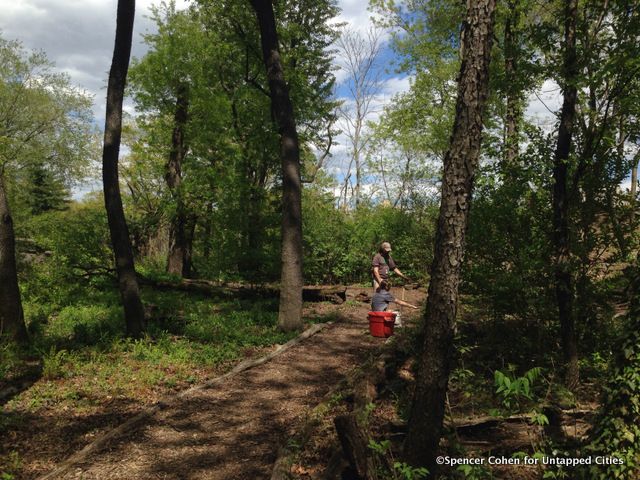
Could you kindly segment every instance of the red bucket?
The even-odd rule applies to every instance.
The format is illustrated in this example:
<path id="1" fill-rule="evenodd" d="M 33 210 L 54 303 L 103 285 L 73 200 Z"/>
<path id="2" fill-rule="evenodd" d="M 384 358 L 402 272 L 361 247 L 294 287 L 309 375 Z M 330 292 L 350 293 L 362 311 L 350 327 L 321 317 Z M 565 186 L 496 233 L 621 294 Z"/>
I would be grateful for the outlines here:
<path id="1" fill-rule="evenodd" d="M 377 337 L 390 337 L 393 333 L 394 326 L 396 315 L 396 313 L 392 312 L 377 311 L 368 313 L 369 329 L 372 336 Z"/>

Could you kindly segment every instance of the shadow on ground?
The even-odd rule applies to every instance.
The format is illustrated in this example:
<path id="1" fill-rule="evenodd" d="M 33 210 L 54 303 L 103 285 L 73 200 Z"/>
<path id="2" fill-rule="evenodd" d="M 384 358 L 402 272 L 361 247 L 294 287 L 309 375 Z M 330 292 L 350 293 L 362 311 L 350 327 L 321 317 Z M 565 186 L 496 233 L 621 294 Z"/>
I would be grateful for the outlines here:
<path id="1" fill-rule="evenodd" d="M 269 478 L 280 445 L 286 442 L 310 407 L 314 406 L 358 363 L 384 340 L 369 337 L 365 318 L 359 309 L 326 329 L 267 363 L 237 375 L 223 384 L 197 391 L 154 416 L 114 444 L 111 449 L 89 459 L 86 464 L 70 470 L 64 478 L 104 479 L 252 479 Z"/>

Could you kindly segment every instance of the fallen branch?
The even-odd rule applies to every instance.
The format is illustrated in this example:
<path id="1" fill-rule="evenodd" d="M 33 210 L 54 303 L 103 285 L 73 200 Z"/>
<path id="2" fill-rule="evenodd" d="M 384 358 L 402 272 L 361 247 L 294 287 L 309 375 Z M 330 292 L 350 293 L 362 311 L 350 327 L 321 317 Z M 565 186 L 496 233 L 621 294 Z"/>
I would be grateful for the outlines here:
<path id="1" fill-rule="evenodd" d="M 227 297 L 256 298 L 254 297 L 277 298 L 280 293 L 279 287 L 271 284 L 258 285 L 216 282 L 207 280 L 183 279 L 179 281 L 171 281 L 151 279 L 139 276 L 139 280 L 142 285 L 146 285 L 159 290 L 178 290 Z M 336 286 L 303 286 L 303 300 L 309 302 L 330 301 L 337 304 L 343 303 L 346 299 L 346 286 L 340 285 Z"/>

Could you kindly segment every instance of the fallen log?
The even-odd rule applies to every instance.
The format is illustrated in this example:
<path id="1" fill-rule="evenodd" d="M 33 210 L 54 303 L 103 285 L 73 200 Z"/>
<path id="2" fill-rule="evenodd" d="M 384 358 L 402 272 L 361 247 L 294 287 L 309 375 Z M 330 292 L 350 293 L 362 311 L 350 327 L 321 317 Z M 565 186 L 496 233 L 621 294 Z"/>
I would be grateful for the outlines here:
<path id="1" fill-rule="evenodd" d="M 157 280 L 139 276 L 139 284 L 161 290 L 178 290 L 216 296 L 240 298 L 253 298 L 257 297 L 272 298 L 278 297 L 280 292 L 278 286 L 271 284 L 254 285 L 250 284 L 217 282 L 208 280 L 192 279 L 183 279 L 179 281 Z M 303 286 L 303 301 L 313 302 L 328 301 L 338 304 L 343 303 L 346 299 L 346 286 L 340 285 L 336 286 Z"/>

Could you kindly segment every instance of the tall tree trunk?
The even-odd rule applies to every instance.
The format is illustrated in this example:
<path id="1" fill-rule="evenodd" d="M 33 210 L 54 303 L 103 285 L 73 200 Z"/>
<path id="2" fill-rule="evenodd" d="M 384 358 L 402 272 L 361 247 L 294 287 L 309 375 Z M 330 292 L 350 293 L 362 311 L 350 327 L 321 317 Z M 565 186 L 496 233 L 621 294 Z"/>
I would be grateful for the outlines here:
<path id="1" fill-rule="evenodd" d="M 636 211 L 636 199 L 637 195 L 638 175 L 638 167 L 640 163 L 640 153 L 636 153 L 633 163 L 631 173 L 630 196 L 631 215 L 630 216 L 631 222 L 635 221 Z"/>
<path id="2" fill-rule="evenodd" d="M 635 202 L 637 194 L 638 174 L 638 166 L 640 163 L 640 155 L 636 154 L 632 168 L 631 175 L 630 195 L 631 197 L 632 205 L 635 206 Z"/>
<path id="3" fill-rule="evenodd" d="M 127 333 L 135 337 L 140 335 L 144 328 L 144 312 L 135 271 L 133 255 L 127 224 L 124 214 L 120 191 L 118 173 L 118 162 L 121 137 L 123 97 L 130 56 L 135 8 L 135 0 L 118 0 L 116 34 L 113 58 L 108 80 L 106 114 L 103 153 L 103 179 L 105 204 L 112 243 L 115 257 L 119 286 L 124 308 Z"/>
<path id="4" fill-rule="evenodd" d="M 364 119 L 360 106 L 360 99 L 356 100 L 357 105 L 356 114 L 356 124 L 353 143 L 354 149 L 353 154 L 353 158 L 355 165 L 355 170 L 356 182 L 354 191 L 355 203 L 355 208 L 358 209 L 360 205 L 361 199 L 362 166 L 360 157 L 362 124 Z"/>
<path id="5" fill-rule="evenodd" d="M 552 206 L 553 210 L 553 230 L 555 287 L 558 307 L 566 386 L 572 390 L 579 384 L 579 371 L 573 307 L 573 293 L 569 228 L 568 167 L 574 124 L 577 95 L 576 83 L 578 72 L 576 44 L 577 0 L 568 0 L 565 5 L 564 59 L 563 66 L 563 98 L 557 144 L 554 157 L 553 180 L 554 180 Z"/>
<path id="6" fill-rule="evenodd" d="M 261 34 L 262 51 L 268 80 L 272 105 L 281 136 L 280 149 L 283 181 L 282 206 L 283 213 L 282 220 L 281 283 L 278 325 L 283 330 L 299 329 L 302 325 L 302 289 L 303 285 L 302 266 L 302 222 L 300 162 L 300 150 L 293 109 L 284 75 L 279 50 L 275 19 L 271 0 L 250 0 L 256 13 Z"/>
<path id="7" fill-rule="evenodd" d="M 15 237 L 12 218 L 6 194 L 3 175 L 0 173 L 0 337 L 4 336 L 21 343 L 28 340 L 21 301 L 21 297 L 18 283 L 15 252 Z"/>
<path id="8" fill-rule="evenodd" d="M 426 466 L 433 474 L 442 429 L 445 401 L 449 375 L 456 315 L 461 266 L 463 260 L 465 233 L 472 192 L 474 176 L 478 165 L 481 144 L 482 116 L 488 93 L 489 68 L 496 0 L 468 0 L 466 20 L 463 33 L 463 54 L 458 86 L 456 112 L 449 150 L 445 156 L 441 196 L 441 202 L 425 319 L 423 347 L 419 360 L 415 391 L 410 414 L 408 434 L 405 443 L 405 455 L 408 462 L 415 466 Z"/>
<path id="9" fill-rule="evenodd" d="M 517 4 L 515 0 L 510 0 L 508 3 L 509 10 L 505 25 L 504 35 L 505 65 L 505 77 L 507 81 L 507 94 L 505 128 L 505 160 L 508 166 L 514 165 L 519 153 L 519 126 L 522 115 L 522 93 L 519 83 L 515 81 L 518 75 L 517 66 L 517 53 L 516 36 L 514 31 L 517 27 L 519 20 L 519 13 Z"/>
<path id="10" fill-rule="evenodd" d="M 187 86 L 183 84 L 177 88 L 176 105 L 174 116 L 174 126 L 172 136 L 172 145 L 165 171 L 165 180 L 176 201 L 176 211 L 171 221 L 169 240 L 169 248 L 166 272 L 187 278 L 191 275 L 190 254 L 191 248 L 189 230 L 191 228 L 184 199 L 184 195 L 181 189 L 182 179 L 182 165 L 188 148 L 185 139 L 185 133 L 188 116 L 189 103 Z"/>

